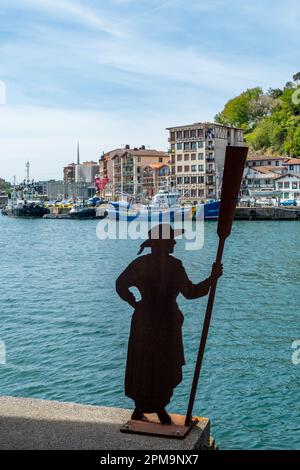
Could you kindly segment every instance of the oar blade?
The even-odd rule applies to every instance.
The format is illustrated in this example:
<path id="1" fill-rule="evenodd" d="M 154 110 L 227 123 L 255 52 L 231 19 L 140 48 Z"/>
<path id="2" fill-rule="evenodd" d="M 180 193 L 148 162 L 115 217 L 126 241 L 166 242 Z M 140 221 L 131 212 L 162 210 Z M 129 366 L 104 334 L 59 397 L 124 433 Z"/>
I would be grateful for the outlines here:
<path id="1" fill-rule="evenodd" d="M 248 147 L 242 147 L 228 146 L 226 150 L 225 162 L 222 186 L 221 201 L 219 214 L 218 229 L 217 231 L 220 238 L 226 238 L 230 235 L 237 201 L 243 176 L 248 151 Z"/>

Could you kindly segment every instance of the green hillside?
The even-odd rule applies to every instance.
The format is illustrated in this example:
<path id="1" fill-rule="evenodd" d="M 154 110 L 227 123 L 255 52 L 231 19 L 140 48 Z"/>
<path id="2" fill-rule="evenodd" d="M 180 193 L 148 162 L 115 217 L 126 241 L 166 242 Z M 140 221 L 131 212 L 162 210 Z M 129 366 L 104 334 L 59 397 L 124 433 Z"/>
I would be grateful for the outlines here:
<path id="1" fill-rule="evenodd" d="M 249 89 L 227 102 L 222 112 L 218 113 L 214 119 L 218 123 L 244 128 L 245 132 L 245 136 L 250 148 L 254 152 L 277 154 L 291 156 L 300 158 L 300 72 L 293 76 L 293 81 L 288 83 L 281 89 L 269 89 L 266 93 L 259 87 Z"/>

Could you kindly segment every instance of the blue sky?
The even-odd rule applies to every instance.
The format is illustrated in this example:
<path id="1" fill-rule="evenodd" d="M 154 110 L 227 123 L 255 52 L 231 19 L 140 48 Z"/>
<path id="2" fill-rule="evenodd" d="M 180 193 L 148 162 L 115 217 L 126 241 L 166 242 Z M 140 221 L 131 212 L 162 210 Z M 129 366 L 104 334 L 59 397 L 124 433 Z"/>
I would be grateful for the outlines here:
<path id="1" fill-rule="evenodd" d="M 300 67 L 299 44 L 300 5 L 297 0 L 255 0 L 248 2 L 237 0 L 48 0 L 1 0 L 0 23 L 0 80 L 5 82 L 7 93 L 5 106 L 0 106 L 0 176 L 11 180 L 15 173 L 20 181 L 24 176 L 24 165 L 27 158 L 31 162 L 32 176 L 38 179 L 61 178 L 63 166 L 75 159 L 76 143 L 80 139 L 82 159 L 97 159 L 102 151 L 128 144 L 145 145 L 161 149 L 167 149 L 166 127 L 204 120 L 212 120 L 227 100 L 249 87 L 260 85 L 265 89 L 282 86 Z"/>

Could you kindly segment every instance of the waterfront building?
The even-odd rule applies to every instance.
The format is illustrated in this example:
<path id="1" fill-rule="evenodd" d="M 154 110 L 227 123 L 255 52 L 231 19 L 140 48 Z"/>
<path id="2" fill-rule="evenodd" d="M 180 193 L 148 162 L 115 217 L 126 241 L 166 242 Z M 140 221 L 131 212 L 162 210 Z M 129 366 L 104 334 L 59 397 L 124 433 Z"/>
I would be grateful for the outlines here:
<path id="1" fill-rule="evenodd" d="M 219 197 L 224 165 L 226 147 L 229 145 L 240 146 L 246 146 L 242 129 L 235 128 L 213 123 L 195 123 L 193 124 L 168 128 L 170 145 L 169 152 L 171 156 L 171 182 L 172 186 L 181 191 L 183 200 L 189 200 L 196 201 L 208 199 L 215 199 Z"/>
<path id="2" fill-rule="evenodd" d="M 70 164 L 63 168 L 63 179 L 65 183 L 68 183 L 75 182 L 75 172 L 76 164 L 74 163 L 70 163 Z"/>
<path id="3" fill-rule="evenodd" d="M 145 166 L 142 172 L 142 178 L 141 180 L 142 190 L 145 197 L 149 198 L 159 191 L 167 188 L 169 184 L 170 170 L 170 165 L 163 163 L 156 163 Z"/>
<path id="4" fill-rule="evenodd" d="M 152 149 L 146 149 L 145 145 L 139 148 L 135 147 L 132 150 L 128 144 L 123 148 L 118 148 L 105 153 L 101 157 L 99 163 L 99 176 L 98 174 L 100 196 L 109 199 L 116 199 L 122 194 L 126 194 L 135 198 L 139 198 L 148 197 L 152 195 L 154 188 L 161 186 L 164 182 L 166 187 L 168 184 L 169 170 L 164 166 L 168 166 L 169 158 L 168 153 Z M 155 165 L 150 169 L 149 167 Z"/>
<path id="5" fill-rule="evenodd" d="M 8 201 L 8 195 L 4 193 L 0 193 L 0 209 L 4 208 L 7 205 Z"/>
<path id="6" fill-rule="evenodd" d="M 298 173 L 288 172 L 288 173 L 278 177 L 275 181 L 275 190 L 282 190 L 281 199 L 282 202 L 289 200 L 296 200 L 300 205 L 300 174 Z"/>
<path id="7" fill-rule="evenodd" d="M 102 155 L 99 161 L 99 174 L 97 175 L 98 185 L 98 191 L 100 194 L 100 196 L 106 199 L 113 199 L 113 164 L 114 164 L 113 160 L 113 156 L 122 154 L 125 150 L 130 148 L 130 146 L 126 144 L 125 148 L 118 148 L 107 152 Z"/>
<path id="8" fill-rule="evenodd" d="M 92 161 L 88 161 L 80 164 L 77 164 L 75 168 L 75 182 L 78 183 L 94 183 L 96 175 L 99 173 L 99 163 Z"/>
<path id="9" fill-rule="evenodd" d="M 56 200 L 71 199 L 81 199 L 85 200 L 95 195 L 95 187 L 94 183 L 90 183 L 82 182 L 78 183 L 74 182 L 68 182 L 62 181 L 50 180 L 48 181 L 40 181 L 35 184 L 39 189 L 38 192 L 46 198 L 52 201 Z"/>
<path id="10" fill-rule="evenodd" d="M 145 167 L 155 164 L 168 164 L 169 160 L 169 156 L 168 153 L 152 149 L 146 149 L 144 145 L 141 147 L 132 149 L 128 148 L 120 154 L 116 154 L 112 159 L 113 163 L 113 186 L 114 196 L 121 193 L 127 194 L 136 198 L 140 198 L 149 196 L 149 194 L 145 193 L 142 182 L 142 177 Z"/>
<path id="11" fill-rule="evenodd" d="M 283 164 L 286 168 L 288 172 L 299 173 L 300 173 L 300 158 L 292 158 L 290 159 L 286 159 L 284 163 Z"/>
<path id="12" fill-rule="evenodd" d="M 262 166 L 266 167 L 277 166 L 283 166 L 286 160 L 286 157 L 281 156 L 267 155 L 249 155 L 246 161 L 246 166 L 249 167 L 253 167 Z"/>
<path id="13" fill-rule="evenodd" d="M 269 166 L 246 166 L 244 173 L 241 189 L 241 195 L 244 196 L 249 195 L 249 190 L 255 191 L 260 190 L 275 190 L 275 182 L 278 177 L 281 176 L 284 167 L 280 166 Z"/>

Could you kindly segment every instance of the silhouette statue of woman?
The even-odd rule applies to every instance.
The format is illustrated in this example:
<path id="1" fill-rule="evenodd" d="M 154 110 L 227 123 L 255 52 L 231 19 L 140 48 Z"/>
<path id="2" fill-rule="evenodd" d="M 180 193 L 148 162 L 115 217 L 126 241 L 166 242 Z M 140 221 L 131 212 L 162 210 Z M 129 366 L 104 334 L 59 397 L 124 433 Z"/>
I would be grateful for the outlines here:
<path id="1" fill-rule="evenodd" d="M 176 298 L 181 293 L 188 299 L 194 299 L 207 295 L 213 278 L 222 276 L 222 267 L 214 265 L 211 277 L 197 284 L 193 284 L 188 278 L 181 261 L 169 255 L 173 252 L 176 243 L 175 237 L 182 234 L 184 230 L 175 230 L 168 224 L 160 224 L 149 231 L 149 238 L 142 243 L 139 254 L 147 247 L 151 247 L 151 254 L 139 257 L 132 262 L 119 277 L 116 282 L 116 290 L 120 297 L 134 308 L 129 339 L 125 381 L 125 394 L 135 401 L 135 409 L 132 415 L 132 420 L 147 420 L 143 413 L 157 413 L 162 424 L 171 424 L 171 419 L 164 407 L 169 403 L 173 393 L 173 389 L 182 381 L 182 367 L 185 363 L 182 336 L 183 316 L 177 305 Z M 141 294 L 141 299 L 138 303 L 130 289 L 135 286 Z"/>

